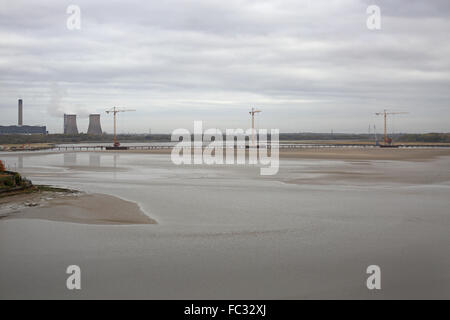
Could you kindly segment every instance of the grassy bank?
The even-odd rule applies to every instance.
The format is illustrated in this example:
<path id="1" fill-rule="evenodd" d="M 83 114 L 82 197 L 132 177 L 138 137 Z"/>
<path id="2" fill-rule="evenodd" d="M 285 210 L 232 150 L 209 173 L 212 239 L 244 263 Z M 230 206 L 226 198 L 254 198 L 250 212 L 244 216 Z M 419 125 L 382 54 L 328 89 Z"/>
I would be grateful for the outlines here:
<path id="1" fill-rule="evenodd" d="M 41 192 L 49 191 L 52 192 L 58 192 L 75 193 L 78 191 L 69 189 L 54 187 L 46 185 L 33 185 L 31 181 L 23 177 L 17 172 L 5 170 L 4 166 L 2 161 L 0 161 L 0 197 L 2 197 L 24 193 Z"/>
<path id="2" fill-rule="evenodd" d="M 11 171 L 4 170 L 3 162 L 0 162 L 0 176 L 0 194 L 2 194 L 14 191 L 18 191 L 28 189 L 32 187 L 32 182 L 22 177 L 19 173 Z"/>

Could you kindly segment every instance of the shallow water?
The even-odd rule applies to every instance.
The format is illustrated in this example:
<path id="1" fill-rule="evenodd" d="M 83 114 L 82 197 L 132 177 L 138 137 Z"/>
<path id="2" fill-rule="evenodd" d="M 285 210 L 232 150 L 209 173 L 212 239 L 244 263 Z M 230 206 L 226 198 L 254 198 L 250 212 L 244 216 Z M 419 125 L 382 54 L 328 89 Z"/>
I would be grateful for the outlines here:
<path id="1" fill-rule="evenodd" d="M 174 166 L 167 155 L 88 152 L 73 153 L 31 154 L 1 154 L 10 169 L 16 169 L 38 184 L 48 184 L 113 195 L 137 202 L 148 215 L 158 221 L 158 225 L 126 226 L 98 226 L 34 220 L 0 220 L 0 298 L 237 298 L 450 298 L 450 255 L 447 247 L 450 242 L 450 181 L 448 177 L 450 157 L 424 162 L 376 161 L 282 160 L 278 176 L 260 176 L 258 166 Z M 82 290 L 74 292 L 65 288 L 65 267 L 75 263 L 82 268 Z M 380 265 L 382 272 L 382 290 L 374 292 L 366 288 L 366 267 L 372 264 Z"/>

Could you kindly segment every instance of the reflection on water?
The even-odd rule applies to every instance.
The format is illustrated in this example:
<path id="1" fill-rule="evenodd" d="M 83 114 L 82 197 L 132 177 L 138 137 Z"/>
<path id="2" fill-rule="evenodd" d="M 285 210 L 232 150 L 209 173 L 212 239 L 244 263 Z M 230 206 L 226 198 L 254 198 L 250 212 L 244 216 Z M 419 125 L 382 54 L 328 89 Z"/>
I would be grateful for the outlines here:
<path id="1" fill-rule="evenodd" d="M 23 169 L 23 155 L 19 155 L 18 158 L 18 167 L 19 169 Z"/>
<path id="2" fill-rule="evenodd" d="M 114 154 L 113 156 L 113 160 L 114 168 L 117 168 L 117 162 L 119 158 L 119 155 L 118 154 Z"/>
<path id="3" fill-rule="evenodd" d="M 92 167 L 100 167 L 100 158 L 101 158 L 100 154 L 96 153 L 92 153 L 90 154 L 89 155 L 89 166 Z"/>
<path id="4" fill-rule="evenodd" d="M 70 153 L 64 153 L 63 156 L 64 162 L 64 166 L 69 166 L 76 165 L 77 157 L 77 153 L 73 152 L 68 152 Z"/>
<path id="5" fill-rule="evenodd" d="M 113 166 L 115 170 L 113 172 L 113 178 L 116 179 L 117 177 L 116 175 L 117 163 L 119 156 L 120 155 L 114 154 L 113 157 Z"/>

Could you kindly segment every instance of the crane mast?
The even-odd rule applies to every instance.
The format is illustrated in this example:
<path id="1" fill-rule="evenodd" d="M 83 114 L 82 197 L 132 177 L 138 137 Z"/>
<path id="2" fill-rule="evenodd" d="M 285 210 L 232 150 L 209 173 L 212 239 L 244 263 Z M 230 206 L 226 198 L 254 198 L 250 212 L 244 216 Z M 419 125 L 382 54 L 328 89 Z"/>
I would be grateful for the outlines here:
<path id="1" fill-rule="evenodd" d="M 384 117 L 384 145 L 392 145 L 392 138 L 388 138 L 387 131 L 387 116 L 389 115 L 402 114 L 406 114 L 409 112 L 388 112 L 387 108 L 382 111 L 384 112 L 378 112 L 374 114 L 379 115 L 383 115 Z"/>
<path id="2" fill-rule="evenodd" d="M 252 118 L 252 147 L 256 146 L 255 145 L 255 131 L 254 124 L 255 114 L 261 112 L 260 110 L 255 110 L 257 109 L 252 108 L 252 110 L 248 113 L 251 114 Z"/>
<path id="3" fill-rule="evenodd" d="M 105 111 L 108 114 L 112 113 L 114 117 L 114 126 L 113 143 L 113 147 L 120 147 L 120 143 L 121 142 L 117 141 L 116 132 L 116 126 L 117 128 L 116 119 L 116 114 L 120 112 L 136 111 L 137 110 L 129 109 L 122 109 L 115 107 Z"/>

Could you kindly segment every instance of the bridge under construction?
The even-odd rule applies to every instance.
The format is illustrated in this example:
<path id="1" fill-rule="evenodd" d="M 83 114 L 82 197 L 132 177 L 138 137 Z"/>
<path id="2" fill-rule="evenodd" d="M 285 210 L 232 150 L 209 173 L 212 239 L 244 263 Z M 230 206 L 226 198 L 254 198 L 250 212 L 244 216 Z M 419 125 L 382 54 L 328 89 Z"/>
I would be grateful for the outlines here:
<path id="1" fill-rule="evenodd" d="M 277 146 L 281 149 L 308 149 L 331 148 L 377 148 L 379 147 L 373 144 L 355 143 L 331 144 L 313 144 L 281 143 Z M 47 150 L 62 151 L 95 151 L 108 150 L 109 146 L 103 145 L 69 145 L 71 146 L 63 145 L 57 145 L 47 149 Z M 125 150 L 145 150 L 172 149 L 175 145 L 167 144 L 153 144 L 151 145 L 127 145 Z M 398 148 L 450 148 L 450 145 L 436 144 L 413 144 L 415 145 L 407 144 L 398 144 Z M 272 145 L 267 144 L 266 148 L 270 149 Z M 230 146 L 230 148 L 239 148 L 239 146 Z M 110 149 L 119 151 L 122 149 Z M 241 147 L 245 149 L 245 146 Z"/>

